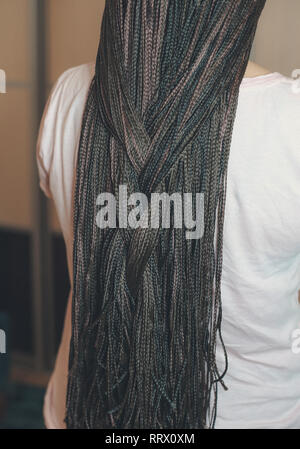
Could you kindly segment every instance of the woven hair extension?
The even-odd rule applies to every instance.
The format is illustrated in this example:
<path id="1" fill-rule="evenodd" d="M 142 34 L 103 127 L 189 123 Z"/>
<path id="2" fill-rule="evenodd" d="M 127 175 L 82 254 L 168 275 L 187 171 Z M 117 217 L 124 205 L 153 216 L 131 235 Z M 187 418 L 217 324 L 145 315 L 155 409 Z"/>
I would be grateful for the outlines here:
<path id="1" fill-rule="evenodd" d="M 211 428 L 215 426 L 218 382 L 226 388 L 216 365 L 216 342 L 221 336 L 221 299 L 222 243 L 228 161 L 240 85 L 245 72 L 257 25 L 266 0 L 107 0 L 103 20 L 95 73 L 90 88 L 83 119 L 77 169 L 74 209 L 74 227 L 72 335 L 70 350 L 66 420 L 67 428 L 149 428 L 153 429 L 182 428 Z M 155 192 L 204 193 L 204 233 L 202 239 L 186 240 L 185 230 L 172 226 L 168 229 L 109 227 L 101 230 L 96 224 L 97 198 L 101 192 L 114 193 L 118 203 L 120 185 L 127 185 L 128 193 L 141 192 L 148 196 Z"/>

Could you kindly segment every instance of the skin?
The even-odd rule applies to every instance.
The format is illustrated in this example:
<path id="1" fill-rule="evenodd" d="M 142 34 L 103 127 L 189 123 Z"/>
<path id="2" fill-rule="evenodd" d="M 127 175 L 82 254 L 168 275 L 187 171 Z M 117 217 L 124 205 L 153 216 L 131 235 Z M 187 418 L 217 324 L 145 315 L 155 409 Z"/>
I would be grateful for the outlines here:
<path id="1" fill-rule="evenodd" d="M 249 60 L 246 71 L 244 76 L 247 78 L 251 78 L 264 75 L 271 73 L 273 73 L 271 71 Z"/>

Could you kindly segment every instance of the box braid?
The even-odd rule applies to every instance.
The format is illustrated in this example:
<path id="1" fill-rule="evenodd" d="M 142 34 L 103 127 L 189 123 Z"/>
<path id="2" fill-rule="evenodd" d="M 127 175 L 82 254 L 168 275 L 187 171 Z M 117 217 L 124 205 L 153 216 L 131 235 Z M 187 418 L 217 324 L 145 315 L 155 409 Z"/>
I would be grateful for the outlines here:
<path id="1" fill-rule="evenodd" d="M 218 383 L 225 384 L 216 364 L 216 341 L 220 338 L 227 364 L 226 350 L 221 335 L 221 295 L 222 245 L 228 161 L 240 85 L 246 69 L 257 25 L 266 0 L 107 0 L 103 20 L 95 74 L 90 87 L 83 119 L 77 168 L 74 208 L 72 335 L 70 349 L 66 420 L 67 428 L 141 428 L 156 429 L 179 428 L 211 428 L 215 426 Z M 185 229 L 121 228 L 98 229 L 96 222 L 96 199 L 101 192 L 111 192 L 119 201 L 119 185 L 127 185 L 128 193 L 141 192 L 149 197 L 154 192 L 204 193 L 204 233 L 202 239 L 186 240 Z"/>

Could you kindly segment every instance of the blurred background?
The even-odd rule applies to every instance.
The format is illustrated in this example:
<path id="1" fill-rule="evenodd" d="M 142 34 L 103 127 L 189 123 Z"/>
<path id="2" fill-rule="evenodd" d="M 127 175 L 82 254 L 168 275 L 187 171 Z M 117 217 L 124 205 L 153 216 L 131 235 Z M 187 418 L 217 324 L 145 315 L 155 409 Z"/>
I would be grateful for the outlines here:
<path id="1" fill-rule="evenodd" d="M 105 0 L 0 0 L 0 69 L 6 73 L 6 93 L 0 93 L 0 329 L 6 334 L 5 349 L 2 341 L 0 359 L 0 428 L 43 428 L 42 406 L 45 389 L 53 366 L 61 335 L 69 287 L 64 245 L 53 205 L 39 190 L 35 157 L 35 148 L 38 129 L 43 109 L 51 88 L 60 74 L 70 67 L 95 60 Z M 300 0 L 268 0 L 260 22 L 253 49 L 251 59 L 269 69 L 290 76 L 293 70 L 300 67 Z"/>

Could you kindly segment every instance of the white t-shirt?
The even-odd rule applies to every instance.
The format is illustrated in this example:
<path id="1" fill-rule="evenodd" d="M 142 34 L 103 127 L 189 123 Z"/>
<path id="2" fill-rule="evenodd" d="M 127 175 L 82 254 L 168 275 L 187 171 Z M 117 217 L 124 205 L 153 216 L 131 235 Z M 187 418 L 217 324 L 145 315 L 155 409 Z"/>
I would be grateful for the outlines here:
<path id="1" fill-rule="evenodd" d="M 233 135 L 229 164 L 224 232 L 222 292 L 223 312 L 222 332 L 228 355 L 229 366 L 225 381 L 228 391 L 219 386 L 218 405 L 216 428 L 300 428 L 300 344 L 296 337 L 300 335 L 300 305 L 298 301 L 300 282 L 300 94 L 295 81 L 276 72 L 253 78 L 244 78 L 240 88 L 239 101 Z M 54 200 L 66 245 L 69 273 L 72 284 L 72 253 L 73 235 L 72 222 L 73 194 L 81 123 L 89 86 L 96 67 L 91 63 L 70 69 L 62 74 L 53 88 L 47 104 L 41 124 L 37 148 L 37 156 L 41 189 Z M 62 339 L 53 373 L 47 389 L 44 406 L 44 416 L 47 428 L 65 428 L 64 420 L 69 349 L 71 331 L 71 296 L 70 292 Z M 223 353 L 218 346 L 217 357 L 221 371 L 224 361 Z"/>

